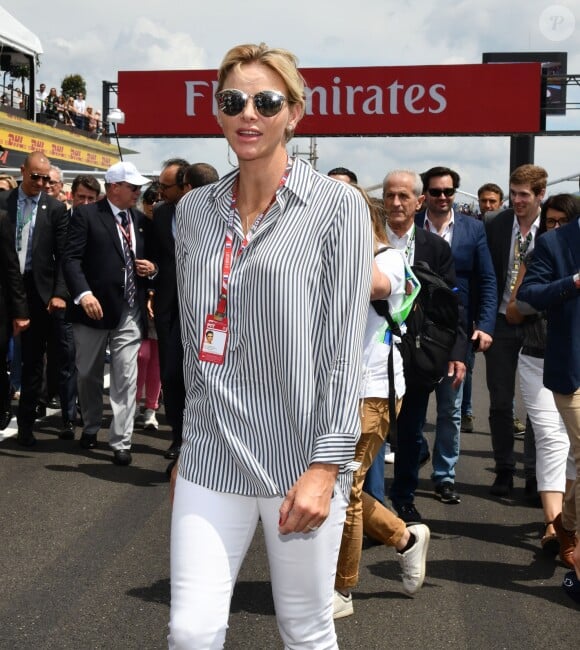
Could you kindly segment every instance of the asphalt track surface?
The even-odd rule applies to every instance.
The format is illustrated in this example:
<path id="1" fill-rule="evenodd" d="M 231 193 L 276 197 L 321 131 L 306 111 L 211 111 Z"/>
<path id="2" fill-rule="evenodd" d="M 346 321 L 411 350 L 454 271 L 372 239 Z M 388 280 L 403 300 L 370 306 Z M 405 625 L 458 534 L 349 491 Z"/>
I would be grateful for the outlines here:
<path id="1" fill-rule="evenodd" d="M 55 414 L 37 423 L 38 444 L 30 450 L 18 447 L 9 437 L 0 443 L 0 646 L 1 650 L 94 649 L 152 650 L 166 647 L 169 600 L 168 556 L 170 511 L 163 453 L 171 439 L 165 424 L 157 432 L 135 431 L 132 466 L 115 467 L 105 443 L 90 452 L 79 449 L 78 442 L 64 442 L 56 436 L 59 420 Z M 522 469 L 523 441 L 516 441 L 518 471 L 513 499 L 499 500 L 487 494 L 493 478 L 487 417 L 488 399 L 483 383 L 484 360 L 478 355 L 474 385 L 476 433 L 464 435 L 456 485 L 463 498 L 460 505 L 444 505 L 433 499 L 429 464 L 422 469 L 416 504 L 432 532 L 425 585 L 413 599 L 404 595 L 393 549 L 369 545 L 363 552 L 360 583 L 354 595 L 354 615 L 335 622 L 341 649 L 547 649 L 579 648 L 580 608 L 564 594 L 560 585 L 566 569 L 558 560 L 541 553 L 542 512 L 524 502 Z M 258 529 L 235 590 L 226 649 L 277 649 L 283 647 L 277 632 L 262 536 Z M 429 410 L 428 436 L 433 437 L 433 398 Z"/>

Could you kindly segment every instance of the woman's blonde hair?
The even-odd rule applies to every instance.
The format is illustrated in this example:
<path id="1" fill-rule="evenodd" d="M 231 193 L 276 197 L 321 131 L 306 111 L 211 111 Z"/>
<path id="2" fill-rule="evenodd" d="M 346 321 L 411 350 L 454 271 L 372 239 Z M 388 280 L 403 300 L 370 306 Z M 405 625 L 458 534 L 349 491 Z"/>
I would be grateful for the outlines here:
<path id="1" fill-rule="evenodd" d="M 257 44 L 244 44 L 233 47 L 226 54 L 218 70 L 218 83 L 217 92 L 224 89 L 225 80 L 231 71 L 249 63 L 259 63 L 269 68 L 281 77 L 285 84 L 287 90 L 286 97 L 289 106 L 299 106 L 301 118 L 305 109 L 305 81 L 298 69 L 298 61 L 296 56 L 288 50 L 277 48 L 271 48 L 264 43 Z M 286 134 L 287 141 L 291 139 L 293 132 L 289 131 Z"/>
<path id="2" fill-rule="evenodd" d="M 374 197 L 370 197 L 366 191 L 362 187 L 355 183 L 349 184 L 361 193 L 369 208 L 373 230 L 374 240 L 374 246 L 375 252 L 383 245 L 390 245 L 390 243 L 385 228 L 385 217 L 384 208 L 381 200 Z"/>
<path id="3" fill-rule="evenodd" d="M 14 177 L 10 175 L 6 174 L 0 174 L 0 181 L 6 181 L 12 190 L 18 187 L 18 184 Z"/>

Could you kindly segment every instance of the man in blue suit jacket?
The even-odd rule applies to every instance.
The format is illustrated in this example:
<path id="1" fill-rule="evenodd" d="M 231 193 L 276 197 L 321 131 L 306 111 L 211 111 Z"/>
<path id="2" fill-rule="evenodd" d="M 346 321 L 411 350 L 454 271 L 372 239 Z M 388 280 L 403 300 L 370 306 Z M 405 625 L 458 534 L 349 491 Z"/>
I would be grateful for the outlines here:
<path id="1" fill-rule="evenodd" d="M 445 167 L 434 167 L 422 174 L 426 210 L 416 216 L 416 226 L 430 231 L 446 240 L 451 247 L 460 299 L 464 307 L 465 329 L 476 351 L 484 351 L 491 345 L 497 310 L 496 279 L 483 225 L 480 221 L 454 210 L 453 203 L 460 180 L 459 174 L 453 170 Z M 435 487 L 436 496 L 444 503 L 454 504 L 460 502 L 459 494 L 455 490 L 455 467 L 459 457 L 461 414 L 463 383 L 454 386 L 453 377 L 447 377 L 437 387 L 435 391 L 437 402 L 437 420 L 433 453 L 433 471 L 431 477 Z"/>
<path id="2" fill-rule="evenodd" d="M 567 429 L 577 468 L 580 475 L 580 217 L 575 222 L 549 232 L 538 238 L 530 263 L 517 297 L 539 310 L 547 310 L 547 336 L 544 366 L 544 385 L 554 393 L 555 402 Z M 562 513 L 562 526 L 569 531 L 576 529 L 577 542 L 574 554 L 576 572 L 580 579 L 580 491 L 580 482 L 577 478 L 573 487 L 567 494 Z"/>

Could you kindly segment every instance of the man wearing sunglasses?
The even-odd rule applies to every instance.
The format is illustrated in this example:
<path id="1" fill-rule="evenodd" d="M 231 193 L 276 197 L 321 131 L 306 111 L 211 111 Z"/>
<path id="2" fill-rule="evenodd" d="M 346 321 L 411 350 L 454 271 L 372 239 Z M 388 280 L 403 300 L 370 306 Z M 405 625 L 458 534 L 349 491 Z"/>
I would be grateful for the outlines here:
<path id="1" fill-rule="evenodd" d="M 422 173 L 426 209 L 416 216 L 416 225 L 443 238 L 450 245 L 456 273 L 458 293 L 464 309 L 465 320 L 464 325 L 474 351 L 486 351 L 491 344 L 495 324 L 497 304 L 495 275 L 483 224 L 479 221 L 454 209 L 455 196 L 460 184 L 460 178 L 457 172 L 446 167 L 437 166 Z M 439 384 L 435 390 L 437 405 L 437 421 L 433 451 L 433 470 L 431 476 L 437 498 L 444 503 L 455 504 L 460 503 L 460 497 L 455 488 L 455 468 L 459 458 L 460 442 L 461 410 L 464 383 L 455 381 L 465 370 L 466 355 L 464 359 L 453 361 L 453 372 Z"/>
<path id="2" fill-rule="evenodd" d="M 67 218 L 65 205 L 44 193 L 46 185 L 50 179 L 50 161 L 40 152 L 34 152 L 27 156 L 21 168 L 22 182 L 19 188 L 0 194 L 0 209 L 6 209 L 15 228 L 15 240 L 26 291 L 30 318 L 30 327 L 21 333 L 22 361 L 21 393 L 17 417 L 18 427 L 17 443 L 27 447 L 35 444 L 36 440 L 33 434 L 33 427 L 37 414 L 38 400 L 41 392 L 47 337 L 54 327 L 53 315 L 65 308 L 68 295 L 61 268 L 61 261 L 66 239 Z"/>
<path id="3" fill-rule="evenodd" d="M 108 169 L 105 175 L 105 198 L 95 203 L 77 206 L 70 219 L 63 268 L 71 298 L 66 315 L 72 323 L 77 355 L 78 391 L 84 425 L 79 445 L 85 449 L 93 449 L 97 443 L 97 434 L 101 426 L 103 406 L 103 381 L 105 350 L 108 342 L 111 355 L 110 399 L 113 415 L 109 433 L 109 444 L 113 451 L 113 463 L 126 466 L 132 462 L 130 451 L 136 402 L 137 356 L 142 336 L 146 330 L 146 292 L 149 278 L 154 276 L 157 267 L 146 258 L 146 231 L 148 222 L 144 214 L 135 209 L 142 185 L 150 182 L 129 162 L 119 162 Z"/>

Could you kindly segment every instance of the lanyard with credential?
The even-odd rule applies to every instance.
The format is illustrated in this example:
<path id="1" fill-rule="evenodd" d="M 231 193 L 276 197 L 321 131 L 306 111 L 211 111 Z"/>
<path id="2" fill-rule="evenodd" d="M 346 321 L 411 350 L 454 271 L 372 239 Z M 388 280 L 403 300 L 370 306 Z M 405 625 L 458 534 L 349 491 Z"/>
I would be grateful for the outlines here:
<path id="1" fill-rule="evenodd" d="M 238 180 L 237 178 L 233 189 L 224 247 L 224 256 L 222 268 L 222 285 L 219 299 L 215 315 L 217 319 L 225 317 L 227 306 L 227 295 L 232 263 L 233 237 L 233 225 L 238 199 Z M 267 206 L 256 218 L 251 228 L 245 236 L 236 255 L 236 259 L 240 257 L 244 252 L 254 235 L 261 222 L 264 218 L 275 201 L 279 191 L 286 183 L 294 161 L 290 157 L 286 168 L 272 197 Z"/>

